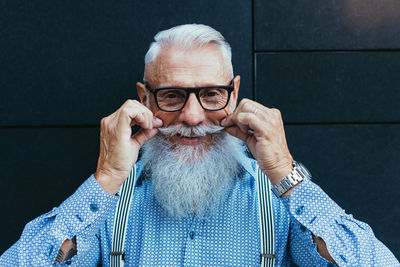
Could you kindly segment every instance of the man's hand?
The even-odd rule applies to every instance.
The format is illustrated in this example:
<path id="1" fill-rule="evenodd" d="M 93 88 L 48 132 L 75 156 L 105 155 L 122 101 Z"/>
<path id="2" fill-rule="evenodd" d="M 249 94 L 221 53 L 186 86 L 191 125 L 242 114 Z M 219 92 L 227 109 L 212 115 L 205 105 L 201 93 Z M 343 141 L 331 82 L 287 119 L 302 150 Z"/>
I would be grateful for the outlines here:
<path id="1" fill-rule="evenodd" d="M 258 103 L 248 99 L 243 99 L 233 113 L 229 115 L 220 123 L 228 133 L 244 141 L 257 161 L 261 169 L 269 178 L 272 184 L 274 185 L 291 172 L 293 168 L 292 166 L 293 160 L 288 148 L 284 131 L 283 123 L 280 111 L 276 109 L 270 109 Z"/>
<path id="2" fill-rule="evenodd" d="M 129 175 L 131 169 L 137 160 L 139 151 L 143 144 L 157 134 L 159 128 L 163 124 L 161 120 L 153 116 L 153 113 L 146 107 L 136 100 L 127 100 L 117 111 L 101 120 L 100 145 L 100 152 L 95 177 L 106 192 L 113 194 L 117 192 L 122 184 Z M 132 131 L 131 127 L 138 124 L 141 128 L 139 132 L 132 136 Z"/>

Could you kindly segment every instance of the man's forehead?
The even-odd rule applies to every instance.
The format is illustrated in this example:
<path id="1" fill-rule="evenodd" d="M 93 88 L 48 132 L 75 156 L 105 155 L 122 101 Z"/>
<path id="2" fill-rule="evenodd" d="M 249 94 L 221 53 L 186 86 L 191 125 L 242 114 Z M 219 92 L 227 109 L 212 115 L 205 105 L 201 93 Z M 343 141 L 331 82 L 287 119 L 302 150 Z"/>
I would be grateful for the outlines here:
<path id="1" fill-rule="evenodd" d="M 153 77 L 153 81 L 157 82 L 157 86 L 169 86 L 173 85 L 186 87 L 196 86 L 200 86 L 213 85 L 222 83 L 226 82 L 224 78 L 223 71 L 222 69 L 218 70 L 217 68 L 204 66 L 205 67 L 199 66 L 195 68 L 174 68 L 164 69 L 158 72 L 157 71 Z"/>
<path id="2" fill-rule="evenodd" d="M 211 45 L 186 51 L 178 47 L 171 47 L 162 50 L 154 62 L 147 64 L 145 76 L 147 81 L 153 84 L 156 83 L 156 86 L 167 86 L 171 85 L 188 86 L 194 86 L 205 85 L 207 82 L 211 84 L 226 82 L 226 76 L 225 63 L 221 52 L 218 47 L 214 45 Z"/>

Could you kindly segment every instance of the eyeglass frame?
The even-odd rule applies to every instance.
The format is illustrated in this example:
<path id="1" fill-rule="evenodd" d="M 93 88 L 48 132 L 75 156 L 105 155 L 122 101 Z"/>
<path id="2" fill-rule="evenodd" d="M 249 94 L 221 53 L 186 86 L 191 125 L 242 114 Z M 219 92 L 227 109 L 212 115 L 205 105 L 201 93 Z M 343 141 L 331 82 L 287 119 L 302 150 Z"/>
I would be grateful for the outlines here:
<path id="1" fill-rule="evenodd" d="M 235 87 L 234 80 L 236 78 L 233 78 L 230 83 L 231 85 L 226 86 L 216 85 L 212 86 L 192 87 L 185 87 L 171 86 L 165 87 L 149 88 L 149 87 L 148 83 L 144 83 L 147 90 L 148 90 L 153 94 L 157 107 L 161 110 L 165 112 L 174 112 L 181 111 L 185 106 L 189 98 L 191 93 L 194 93 L 200 105 L 204 110 L 209 111 L 218 111 L 224 109 L 228 104 L 230 100 L 231 93 L 234 91 Z M 157 93 L 162 90 L 166 90 L 164 89 L 182 89 L 186 91 L 187 92 L 185 101 L 184 102 L 181 108 L 174 110 L 166 110 L 160 107 L 158 103 L 157 97 Z M 216 109 L 208 109 L 204 107 L 200 99 L 199 92 L 201 89 L 205 89 L 207 88 L 217 88 L 226 89 L 228 92 L 228 97 L 226 103 L 223 107 Z"/>

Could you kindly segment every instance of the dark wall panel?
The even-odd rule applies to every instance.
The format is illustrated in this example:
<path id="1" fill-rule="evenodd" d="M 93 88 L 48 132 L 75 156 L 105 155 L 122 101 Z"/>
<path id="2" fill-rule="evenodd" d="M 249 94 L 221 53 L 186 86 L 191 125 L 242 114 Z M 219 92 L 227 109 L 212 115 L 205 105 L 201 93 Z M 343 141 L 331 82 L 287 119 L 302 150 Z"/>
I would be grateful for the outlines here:
<path id="1" fill-rule="evenodd" d="M 0 191 L 0 207 L 2 214 L 7 214 L 7 219 L 2 221 L 1 229 L 0 254 L 18 239 L 25 224 L 30 220 L 58 205 L 68 196 L 95 170 L 98 152 L 98 126 L 100 118 L 114 112 L 127 98 L 137 98 L 135 83 L 142 80 L 145 53 L 156 32 L 181 24 L 190 23 L 200 23 L 209 25 L 220 31 L 232 45 L 234 70 L 243 77 L 240 97 L 252 97 L 252 19 L 251 1 L 173 1 L 105 1 L 44 1 L 36 2 L 0 1 L 0 148 L 0 171 L 2 175 Z"/>
<path id="2" fill-rule="evenodd" d="M 347 50 L 360 49 L 398 49 L 400 41 L 400 2 L 396 0 L 367 0 L 351 1 L 347 0 L 329 1 L 298 0 L 292 1 L 285 0 L 278 1 L 255 0 L 254 18 L 255 50 L 277 50 L 318 49 L 343 49 Z"/>
<path id="3" fill-rule="evenodd" d="M 78 128 L 61 128 L 45 129 L 41 128 L 21 129 L 0 129 L 0 157 L 1 161 L 0 168 L 1 177 L 0 188 L 0 213 L 4 215 L 0 229 L 1 240 L 0 245 L 0 255 L 12 244 L 17 241 L 22 232 L 24 226 L 27 222 L 57 206 L 70 195 L 96 170 L 99 145 L 99 128 L 93 128 L 84 129 Z"/>
<path id="4" fill-rule="evenodd" d="M 314 176 L 313 181 L 323 188 L 347 213 L 353 214 L 355 218 L 368 223 L 372 228 L 377 238 L 390 248 L 398 259 L 400 255 L 400 208 L 398 204 L 400 181 L 398 169 L 398 154 L 400 150 L 400 125 L 324 125 L 318 126 L 314 125 L 306 126 L 286 126 L 286 131 L 289 147 L 295 159 L 305 164 Z"/>
<path id="5" fill-rule="evenodd" d="M 98 124 L 101 117 L 110 114 L 129 98 L 137 98 L 135 82 L 143 80 L 143 59 L 152 38 L 157 32 L 179 24 L 192 23 L 201 23 L 210 25 L 220 31 L 232 45 L 235 71 L 243 76 L 241 96 L 252 97 L 251 3 L 247 1 L 186 1 L 180 0 L 173 3 L 166 1 L 60 1 L 56 2 L 47 0 L 38 2 L 1 1 L 0 16 L 0 86 L 1 90 L 0 107 L 0 125 L 27 125 Z"/>
<path id="6" fill-rule="evenodd" d="M 256 53 L 256 99 L 265 105 L 278 108 L 282 111 L 286 122 L 387 122 L 400 121 L 400 110 L 397 105 L 400 101 L 400 52 L 369 52 L 365 53 L 355 52 L 340 52 L 320 53 L 295 52 L 291 53 Z"/>

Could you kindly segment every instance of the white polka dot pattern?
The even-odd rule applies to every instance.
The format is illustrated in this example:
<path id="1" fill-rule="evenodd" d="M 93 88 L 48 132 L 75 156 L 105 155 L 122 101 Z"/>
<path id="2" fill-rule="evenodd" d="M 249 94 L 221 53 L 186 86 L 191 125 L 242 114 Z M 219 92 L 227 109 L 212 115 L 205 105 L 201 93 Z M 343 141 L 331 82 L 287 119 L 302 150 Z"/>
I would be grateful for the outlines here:
<path id="1" fill-rule="evenodd" d="M 295 252 L 302 248 L 310 249 L 309 254 L 316 253 L 316 249 L 312 247 L 301 245 L 312 242 L 311 232 L 325 241 L 329 252 L 339 266 L 400 266 L 393 254 L 375 237 L 371 228 L 367 224 L 354 219 L 352 215 L 347 214 L 318 186 L 309 180 L 305 180 L 295 188 L 290 197 L 283 198 L 282 201 L 294 219 L 292 219 L 291 234 L 294 238 L 303 241 L 300 243 L 291 243 L 290 247 L 294 259 L 301 267 L 310 263 L 305 261 L 301 254 Z M 302 238 L 300 232 L 307 235 Z"/>
<path id="2" fill-rule="evenodd" d="M 256 161 L 245 158 L 243 164 L 245 170 L 226 196 L 224 204 L 215 216 L 208 220 L 200 219 L 195 216 L 179 220 L 168 217 L 154 198 L 151 183 L 145 179 L 136 186 L 125 242 L 126 266 L 259 266 L 260 248 L 257 199 L 254 179 Z M 275 229 L 276 266 L 288 266 L 291 258 L 300 266 L 333 266 L 330 262 L 320 257 L 312 240 L 311 232 L 324 239 L 332 256 L 340 266 L 399 266 L 398 262 L 389 250 L 375 238 L 369 226 L 354 219 L 333 202 L 319 187 L 310 181 L 303 181 L 293 192 L 290 197 L 278 199 L 273 195 L 273 202 Z M 0 258 L 0 266 L 52 266 L 59 248 L 65 239 L 77 235 L 78 255 L 58 266 L 88 266 L 109 266 L 114 210 L 118 197 L 105 193 L 92 175 L 75 193 L 58 207 L 27 224 L 19 241 L 4 253 Z M 141 176 L 141 166 L 138 162 L 138 176 Z"/>

